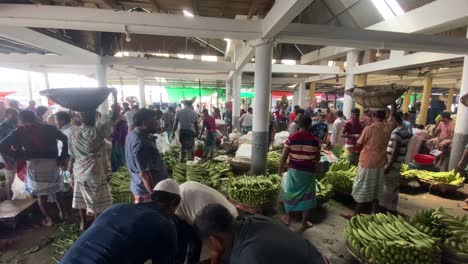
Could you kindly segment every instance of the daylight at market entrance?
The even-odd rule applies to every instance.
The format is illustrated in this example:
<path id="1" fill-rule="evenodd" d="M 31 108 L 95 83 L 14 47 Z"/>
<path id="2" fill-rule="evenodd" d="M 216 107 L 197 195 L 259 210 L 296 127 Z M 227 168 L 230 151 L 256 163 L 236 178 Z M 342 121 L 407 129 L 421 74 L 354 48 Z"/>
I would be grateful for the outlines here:
<path id="1" fill-rule="evenodd" d="M 468 0 L 0 0 L 0 264 L 151 264 L 468 264 Z"/>

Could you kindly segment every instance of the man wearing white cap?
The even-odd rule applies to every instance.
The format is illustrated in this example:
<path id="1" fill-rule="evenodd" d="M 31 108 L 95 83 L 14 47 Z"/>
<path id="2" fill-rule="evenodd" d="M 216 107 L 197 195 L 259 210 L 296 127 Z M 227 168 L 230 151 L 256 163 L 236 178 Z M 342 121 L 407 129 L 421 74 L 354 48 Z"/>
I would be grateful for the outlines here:
<path id="1" fill-rule="evenodd" d="M 175 211 L 180 202 L 179 187 L 173 180 L 166 179 L 158 183 L 151 194 L 151 200 L 145 203 L 135 204 L 118 204 L 108 209 L 98 217 L 87 231 L 80 236 L 59 263 L 74 264 L 88 264 L 97 263 L 101 264 L 122 263 L 129 263 L 142 264 L 151 259 L 152 263 L 165 264 L 171 264 L 175 262 L 177 251 L 177 232 L 172 220 Z"/>
<path id="2" fill-rule="evenodd" d="M 180 185 L 179 189 L 180 193 L 181 201 L 175 213 L 177 218 L 176 223 L 178 234 L 178 250 L 176 263 L 181 264 L 185 263 L 190 264 L 199 263 L 201 249 L 203 244 L 196 234 L 192 226 L 197 214 L 206 206 L 210 204 L 219 204 L 226 208 L 235 219 L 238 215 L 237 209 L 220 193 L 214 189 L 194 181 L 189 181 Z M 177 185 L 174 180 L 168 179 L 160 183 L 160 190 L 170 192 L 176 189 L 174 185 Z M 187 262 L 185 262 L 186 256 L 187 258 Z"/>

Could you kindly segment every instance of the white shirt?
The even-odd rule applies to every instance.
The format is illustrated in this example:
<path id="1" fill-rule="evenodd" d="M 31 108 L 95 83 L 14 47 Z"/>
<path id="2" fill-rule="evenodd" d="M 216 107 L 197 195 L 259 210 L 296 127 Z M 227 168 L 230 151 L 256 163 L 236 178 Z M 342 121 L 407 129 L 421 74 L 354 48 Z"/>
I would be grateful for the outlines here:
<path id="1" fill-rule="evenodd" d="M 198 114 L 192 109 L 188 107 L 184 107 L 184 108 L 176 112 L 175 119 L 178 120 L 179 124 L 179 129 L 190 130 L 194 132 L 196 132 L 195 128 L 195 124 L 198 120 Z"/>
<path id="2" fill-rule="evenodd" d="M 206 206 L 210 204 L 218 204 L 222 205 L 229 210 L 233 217 L 237 217 L 238 215 L 237 209 L 220 193 L 214 189 L 205 185 L 192 181 L 188 181 L 180 185 L 180 191 L 181 201 L 175 213 L 176 215 L 188 224 L 192 225 L 195 219 L 197 214 Z"/>
<path id="3" fill-rule="evenodd" d="M 244 127 L 251 127 L 252 125 L 252 114 L 251 114 L 247 112 L 248 113 L 243 114 L 241 118 L 240 116 L 239 122 L 243 124 L 241 125 Z"/>
<path id="4" fill-rule="evenodd" d="M 59 129 L 67 138 L 69 140 L 70 133 L 72 126 L 71 124 L 67 124 Z M 61 141 L 57 141 L 58 153 L 59 157 L 61 154 L 62 148 L 62 144 L 63 145 Z"/>
<path id="5" fill-rule="evenodd" d="M 131 111 L 127 111 L 124 115 L 126 119 L 129 126 L 132 126 L 133 124 L 133 118 L 136 112 L 135 110 L 129 110 Z"/>
<path id="6" fill-rule="evenodd" d="M 346 138 L 342 137 L 343 133 L 343 130 L 346 122 L 341 118 L 337 118 L 334 122 L 333 124 L 331 137 L 330 141 L 333 146 L 336 147 L 341 147 L 345 146 Z"/>

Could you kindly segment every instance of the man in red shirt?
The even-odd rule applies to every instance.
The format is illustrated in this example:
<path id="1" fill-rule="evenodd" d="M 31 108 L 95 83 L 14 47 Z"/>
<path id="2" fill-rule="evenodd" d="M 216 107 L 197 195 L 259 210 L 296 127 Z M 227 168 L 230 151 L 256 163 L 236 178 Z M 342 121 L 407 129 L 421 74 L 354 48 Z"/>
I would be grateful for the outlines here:
<path id="1" fill-rule="evenodd" d="M 204 154 L 204 159 L 208 159 L 208 156 L 213 157 L 213 152 L 214 148 L 216 145 L 217 131 L 216 126 L 216 122 L 214 117 L 210 116 L 207 109 L 203 109 L 203 125 L 199 138 L 200 140 L 206 128 L 207 132 L 205 141 Z"/>
<path id="2" fill-rule="evenodd" d="M 354 108 L 351 113 L 351 120 L 346 123 L 343 130 L 343 137 L 347 138 L 345 146 L 345 153 L 347 154 L 347 158 L 352 165 L 357 165 L 359 157 L 359 151 L 355 147 L 358 139 L 363 130 L 363 126 L 359 119 L 360 115 L 360 109 Z"/>

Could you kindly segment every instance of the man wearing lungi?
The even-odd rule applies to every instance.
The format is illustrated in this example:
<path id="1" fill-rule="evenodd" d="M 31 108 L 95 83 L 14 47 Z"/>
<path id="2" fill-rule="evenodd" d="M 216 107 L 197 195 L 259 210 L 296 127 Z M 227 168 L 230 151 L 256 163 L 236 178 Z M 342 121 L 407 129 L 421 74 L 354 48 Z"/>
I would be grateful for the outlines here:
<path id="1" fill-rule="evenodd" d="M 207 131 L 206 136 L 204 150 L 203 158 L 206 160 L 209 158 L 213 158 L 213 153 L 215 146 L 216 148 L 217 131 L 215 118 L 209 115 L 207 109 L 203 109 L 203 126 L 199 136 L 200 140 L 205 130 Z"/>
<path id="2" fill-rule="evenodd" d="M 117 101 L 117 90 L 112 91 L 114 99 L 114 107 L 111 118 L 104 115 L 97 121 L 97 114 L 95 109 L 80 113 L 82 124 L 81 126 L 73 126 L 70 132 L 69 140 L 70 142 L 70 154 L 73 165 L 74 187 L 72 207 L 79 209 L 80 219 L 80 229 L 83 230 L 88 227 L 88 222 L 86 216 L 87 212 L 92 213 L 95 217 L 100 213 L 112 205 L 112 200 L 109 188 L 107 182 L 107 158 L 105 138 L 111 135 L 113 126 L 119 115 L 119 111 Z"/>
<path id="3" fill-rule="evenodd" d="M 354 214 L 345 211 L 341 215 L 346 218 L 350 218 L 354 215 L 364 213 L 366 208 L 373 204 L 371 212 L 375 212 L 377 208 L 378 202 L 382 197 L 384 182 L 384 168 L 387 163 L 387 147 L 390 137 L 391 130 L 388 125 L 384 122 L 386 114 L 384 110 L 379 110 L 371 114 L 372 124 L 365 127 L 360 137 L 357 142 L 357 147 L 362 149 L 359 158 L 358 173 L 353 186 L 352 196 L 357 203 Z"/>
<path id="4" fill-rule="evenodd" d="M 182 163 L 185 162 L 187 153 L 193 156 L 193 152 L 195 141 L 195 139 L 198 134 L 198 114 L 194 111 L 192 106 L 193 102 L 190 100 L 186 100 L 184 103 L 184 108 L 176 112 L 174 127 L 173 132 L 174 130 L 173 138 L 178 127 L 180 129 L 179 134 L 179 138 L 181 145 L 181 153 L 180 160 Z"/>
<path id="5" fill-rule="evenodd" d="M 38 119 L 33 112 L 25 110 L 21 112 L 19 116 L 22 124 L 16 129 L 0 143 L 0 152 L 4 153 L 17 159 L 27 160 L 27 172 L 25 180 L 25 190 L 30 194 L 38 197 L 39 206 L 44 216 L 42 223 L 45 226 L 53 226 L 53 221 L 47 203 L 48 198 L 56 202 L 59 212 L 59 216 L 62 220 L 65 216 L 62 196 L 60 191 L 63 187 L 63 179 L 58 166 L 63 166 L 68 157 L 68 141 L 66 136 L 54 126 L 39 123 Z M 61 156 L 58 156 L 57 140 L 62 142 Z"/>

